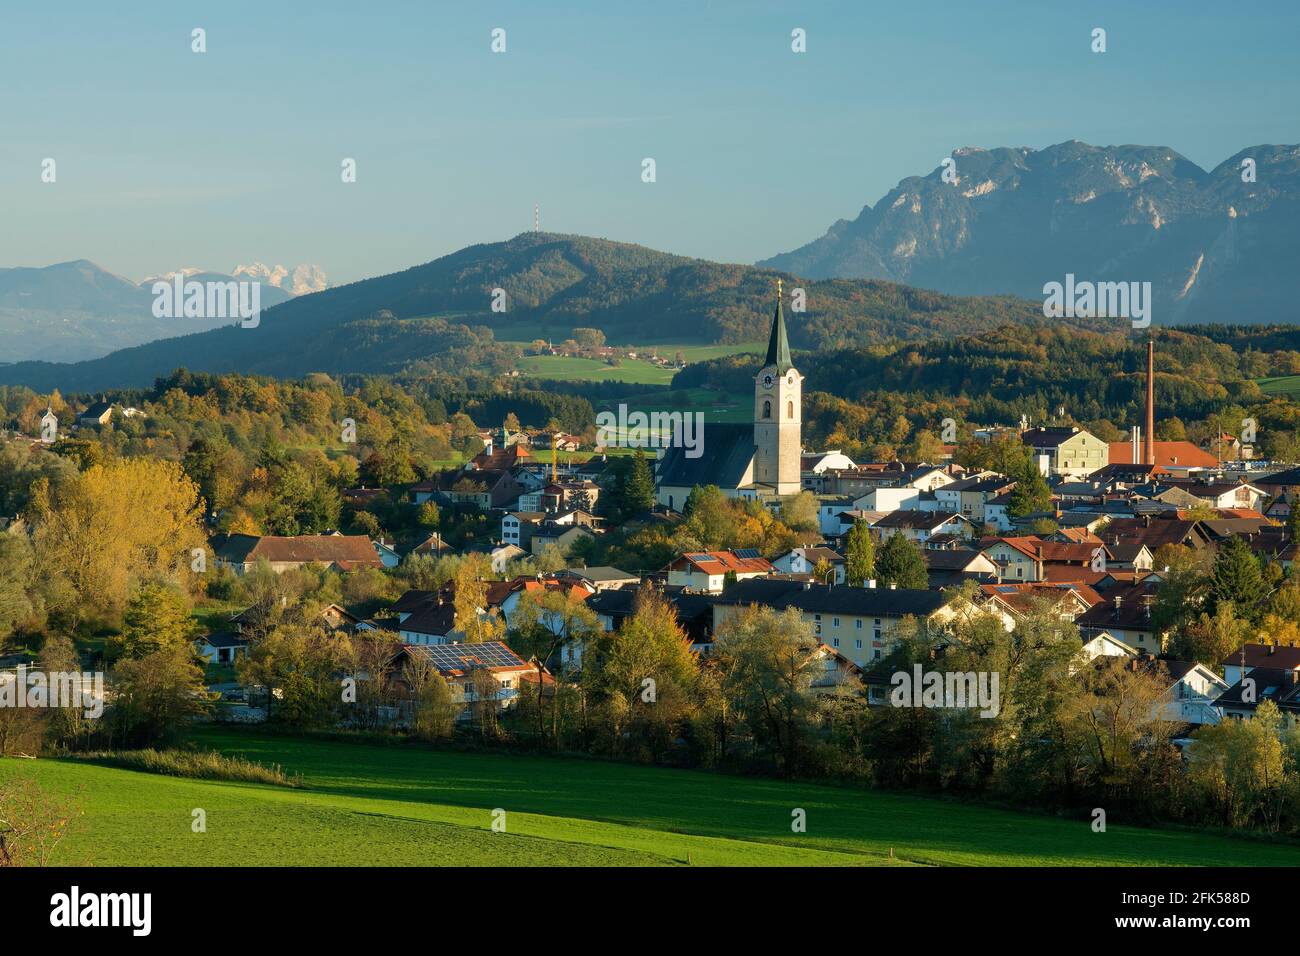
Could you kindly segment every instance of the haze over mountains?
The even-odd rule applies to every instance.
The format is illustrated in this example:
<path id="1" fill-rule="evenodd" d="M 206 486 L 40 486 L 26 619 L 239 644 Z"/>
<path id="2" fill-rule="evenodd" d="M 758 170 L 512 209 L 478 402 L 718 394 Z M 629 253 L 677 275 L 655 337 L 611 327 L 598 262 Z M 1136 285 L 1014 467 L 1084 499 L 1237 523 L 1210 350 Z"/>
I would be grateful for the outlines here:
<path id="1" fill-rule="evenodd" d="M 153 315 L 151 285 L 157 279 L 180 274 L 197 281 L 229 281 L 233 278 L 262 280 L 261 299 L 264 309 L 325 286 L 325 274 L 316 266 L 301 265 L 291 272 L 280 266 L 270 269 L 260 263 L 238 267 L 234 276 L 190 267 L 137 283 L 107 271 L 89 260 L 82 259 L 38 268 L 0 268 L 0 361 L 37 360 L 71 362 L 97 357 L 119 349 L 184 333 L 216 328 L 229 322 L 224 319 L 159 319 Z"/>
<path id="2" fill-rule="evenodd" d="M 1009 322 L 1042 323 L 1042 286 L 1072 273 L 1080 280 L 1153 283 L 1155 324 L 1297 322 L 1300 276 L 1292 261 L 1300 244 L 1300 146 L 1252 146 L 1207 173 L 1168 147 L 1096 147 L 1074 141 L 1042 149 L 961 149 L 954 152 L 956 182 L 945 182 L 943 166 L 922 177 L 910 177 L 851 222 L 839 221 L 821 239 L 753 266 L 715 263 L 602 239 L 528 232 L 507 241 L 476 245 L 400 272 L 327 290 L 324 274 L 315 266 L 240 265 L 233 276 L 261 280 L 263 315 L 258 329 L 232 328 L 228 320 L 154 319 L 149 290 L 83 260 L 37 269 L 0 269 L 0 362 L 0 382 L 84 390 L 145 385 L 176 368 L 296 375 L 314 371 L 397 372 L 414 362 L 465 352 L 465 363 L 503 358 L 495 340 L 564 339 L 580 326 L 601 328 L 611 342 L 635 344 L 738 342 L 764 336 L 777 272 L 807 292 L 807 312 L 790 314 L 796 348 L 835 348 L 972 333 Z M 1075 326 L 1123 331 L 1123 319 L 1083 319 Z M 491 309 L 493 289 L 505 290 L 506 312 Z M 1254 161 L 1254 181 L 1243 181 L 1242 162 Z"/>
<path id="3" fill-rule="evenodd" d="M 0 382 L 69 391 L 144 386 L 177 368 L 297 376 L 312 372 L 396 372 L 413 363 L 449 355 L 452 367 L 462 368 L 491 347 L 493 340 L 567 339 L 575 327 L 600 327 L 612 342 L 644 344 L 756 341 L 768 333 L 777 273 L 752 266 L 712 263 L 607 240 L 526 232 L 506 242 L 476 245 L 404 271 L 329 289 L 265 310 L 256 329 L 230 326 L 150 343 L 74 365 L 26 362 L 0 368 Z M 830 280 L 801 283 L 807 294 L 807 312 L 788 312 L 795 347 L 824 348 L 965 334 L 1008 322 L 1043 323 L 1040 304 L 1011 298 L 959 298 L 873 280 Z M 505 290 L 506 312 L 492 311 L 493 289 Z M 1097 327 L 1082 319 L 1075 325 Z"/>
<path id="4" fill-rule="evenodd" d="M 835 222 L 823 237 L 758 264 L 811 277 L 879 278 L 955 294 L 1013 294 L 1041 300 L 1043 285 L 1071 273 L 1091 281 L 1152 281 L 1155 301 L 1153 320 L 1158 325 L 1210 322 L 1251 323 L 1297 320 L 1300 274 L 1294 263 L 1300 237 L 1300 145 L 1262 145 L 1245 149 L 1207 172 L 1169 148 L 1133 145 L 1100 147 L 1073 141 L 1035 151 L 1027 148 L 961 149 L 953 152 L 957 182 L 944 182 L 942 165 L 927 175 L 906 178 L 873 206 L 866 205 L 855 220 Z M 1243 182 L 1244 159 L 1255 160 L 1254 182 Z"/>

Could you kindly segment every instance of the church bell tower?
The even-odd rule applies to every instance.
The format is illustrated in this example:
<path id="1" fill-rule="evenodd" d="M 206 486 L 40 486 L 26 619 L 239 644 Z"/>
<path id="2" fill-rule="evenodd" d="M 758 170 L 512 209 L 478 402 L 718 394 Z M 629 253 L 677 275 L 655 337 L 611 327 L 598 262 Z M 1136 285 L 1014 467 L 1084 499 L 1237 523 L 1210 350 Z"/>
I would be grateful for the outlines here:
<path id="1" fill-rule="evenodd" d="M 795 495 L 801 490 L 801 390 L 803 378 L 792 364 L 782 306 L 782 280 L 778 279 L 777 302 L 765 361 L 755 380 L 754 438 L 755 446 L 753 481 L 771 486 L 779 496 Z"/>

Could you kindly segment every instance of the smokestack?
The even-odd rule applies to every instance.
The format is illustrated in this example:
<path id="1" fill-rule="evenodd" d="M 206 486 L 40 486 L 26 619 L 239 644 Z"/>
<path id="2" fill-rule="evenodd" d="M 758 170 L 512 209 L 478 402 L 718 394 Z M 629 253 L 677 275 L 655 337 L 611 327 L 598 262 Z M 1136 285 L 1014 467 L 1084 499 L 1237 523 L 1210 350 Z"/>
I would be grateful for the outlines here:
<path id="1" fill-rule="evenodd" d="M 1147 383 L 1146 406 L 1146 431 L 1144 437 L 1144 446 L 1143 463 L 1147 465 L 1155 465 L 1154 440 L 1154 339 L 1149 336 L 1147 346 Z"/>

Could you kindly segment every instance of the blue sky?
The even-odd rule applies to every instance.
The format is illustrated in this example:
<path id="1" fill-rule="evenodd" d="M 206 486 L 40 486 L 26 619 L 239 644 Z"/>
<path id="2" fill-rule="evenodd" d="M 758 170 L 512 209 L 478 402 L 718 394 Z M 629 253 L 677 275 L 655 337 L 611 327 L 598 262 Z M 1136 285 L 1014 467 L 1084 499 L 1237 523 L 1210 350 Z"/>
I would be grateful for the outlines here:
<path id="1" fill-rule="evenodd" d="M 1167 145 L 1208 169 L 1248 145 L 1297 142 L 1299 4 L 1284 2 L 948 2 L 732 2 L 728 0 L 487 3 L 383 2 L 109 4 L 78 0 L 58 6 L 6 4 L 0 36 L 0 266 L 39 265 L 83 257 L 135 279 L 186 265 L 226 271 L 241 262 L 317 263 L 338 283 L 405 268 L 476 242 L 497 241 L 531 228 L 534 202 L 540 203 L 543 229 L 612 238 L 723 261 L 749 262 L 801 245 L 878 198 L 905 176 L 929 172 L 956 146 L 1042 146 L 1066 140 Z M 340 183 L 342 158 L 358 160 L 358 182 Z M 208 53 L 190 52 L 190 30 L 207 30 Z M 791 53 L 790 30 L 806 29 L 808 53 Z M 507 30 L 507 53 L 488 50 L 493 27 Z M 44 157 L 57 160 L 57 184 L 39 182 Z M 656 159 L 658 182 L 640 182 L 642 157 Z M 1090 52 L 1090 31 L 1107 29 L 1107 53 Z"/>

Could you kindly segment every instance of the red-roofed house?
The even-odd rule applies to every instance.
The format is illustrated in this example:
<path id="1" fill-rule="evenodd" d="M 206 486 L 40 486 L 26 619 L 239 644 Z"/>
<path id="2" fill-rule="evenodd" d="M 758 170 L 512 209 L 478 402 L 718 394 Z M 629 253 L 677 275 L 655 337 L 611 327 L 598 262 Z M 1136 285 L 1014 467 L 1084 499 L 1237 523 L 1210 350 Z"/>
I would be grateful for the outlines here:
<path id="1" fill-rule="evenodd" d="M 682 555 L 667 566 L 669 585 L 678 585 L 697 591 L 721 593 L 728 574 L 733 574 L 736 580 L 769 575 L 776 570 L 771 563 L 756 554 L 751 555 L 747 552 L 717 551 L 713 552 L 690 552 Z"/>

